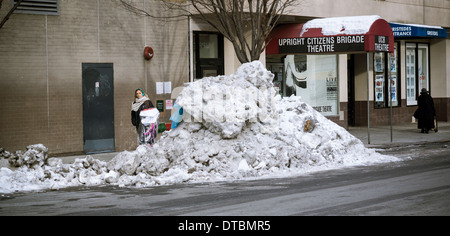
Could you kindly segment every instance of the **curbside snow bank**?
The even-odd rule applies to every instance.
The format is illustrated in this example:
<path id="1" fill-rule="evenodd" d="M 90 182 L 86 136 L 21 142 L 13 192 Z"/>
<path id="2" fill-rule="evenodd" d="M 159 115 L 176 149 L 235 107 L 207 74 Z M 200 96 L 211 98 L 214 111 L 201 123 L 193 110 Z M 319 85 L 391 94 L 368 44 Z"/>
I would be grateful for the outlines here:
<path id="1" fill-rule="evenodd" d="M 49 189 L 55 190 L 66 187 L 85 185 L 90 186 L 109 184 L 113 185 L 142 187 L 180 183 L 188 183 L 274 177 L 291 177 L 318 171 L 360 165 L 366 165 L 400 160 L 395 157 L 383 155 L 365 147 L 361 141 L 336 124 L 320 114 L 298 97 L 281 98 L 273 87 L 273 74 L 265 69 L 259 61 L 243 64 L 234 75 L 205 78 L 190 84 L 183 90 L 176 102 L 184 108 L 183 121 L 176 129 L 164 132 L 159 140 L 153 147 L 142 145 L 135 150 L 122 152 L 108 162 L 98 160 L 89 155 L 82 159 L 77 159 L 71 164 L 63 164 L 60 158 L 47 158 L 47 149 L 43 144 L 29 146 L 25 152 L 0 156 L 0 193 Z M 8 153 L 4 150 L 0 153 Z"/>

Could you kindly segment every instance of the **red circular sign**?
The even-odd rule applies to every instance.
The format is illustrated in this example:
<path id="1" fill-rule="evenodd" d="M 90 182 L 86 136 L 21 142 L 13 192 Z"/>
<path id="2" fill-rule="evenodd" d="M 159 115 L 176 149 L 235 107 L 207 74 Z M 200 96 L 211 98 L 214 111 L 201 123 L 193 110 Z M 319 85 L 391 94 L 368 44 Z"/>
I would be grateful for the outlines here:
<path id="1" fill-rule="evenodd" d="M 144 52 L 144 58 L 147 60 L 149 60 L 153 58 L 154 54 L 154 52 L 152 48 L 150 47 L 145 47 Z"/>

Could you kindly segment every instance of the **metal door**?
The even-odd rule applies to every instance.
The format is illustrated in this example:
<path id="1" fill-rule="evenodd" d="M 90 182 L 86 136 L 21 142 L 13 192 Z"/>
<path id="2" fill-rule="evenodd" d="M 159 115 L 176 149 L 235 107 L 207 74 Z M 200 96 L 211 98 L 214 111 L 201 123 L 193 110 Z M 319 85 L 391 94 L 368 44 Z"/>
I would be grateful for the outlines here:
<path id="1" fill-rule="evenodd" d="M 83 110 L 84 152 L 88 154 L 90 153 L 111 152 L 115 152 L 114 119 L 114 98 L 113 63 L 82 63 L 82 82 L 83 104 Z"/>

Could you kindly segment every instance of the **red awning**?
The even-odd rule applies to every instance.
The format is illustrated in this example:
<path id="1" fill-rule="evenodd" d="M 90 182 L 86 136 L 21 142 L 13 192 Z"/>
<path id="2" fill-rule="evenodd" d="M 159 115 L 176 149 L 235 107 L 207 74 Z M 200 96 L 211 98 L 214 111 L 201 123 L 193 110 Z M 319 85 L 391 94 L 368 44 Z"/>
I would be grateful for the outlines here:
<path id="1" fill-rule="evenodd" d="M 354 16 L 352 17 L 345 17 L 327 18 L 311 20 L 304 24 L 285 24 L 275 27 L 268 38 L 269 42 L 266 48 L 266 54 L 305 54 L 326 53 L 331 54 L 336 53 L 381 52 L 394 52 L 394 38 L 392 30 L 388 22 L 378 16 Z"/>

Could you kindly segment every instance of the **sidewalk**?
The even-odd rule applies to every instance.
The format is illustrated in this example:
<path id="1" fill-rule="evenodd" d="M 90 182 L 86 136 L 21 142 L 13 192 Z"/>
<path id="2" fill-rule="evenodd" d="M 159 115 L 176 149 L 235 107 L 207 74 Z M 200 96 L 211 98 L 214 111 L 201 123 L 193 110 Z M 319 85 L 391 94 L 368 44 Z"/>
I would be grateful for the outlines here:
<path id="1" fill-rule="evenodd" d="M 439 122 L 438 127 L 438 132 L 431 131 L 427 134 L 420 133 L 420 131 L 417 127 L 417 123 L 412 123 L 397 125 L 393 125 L 392 130 L 392 143 L 391 140 L 391 131 L 390 126 L 378 126 L 370 127 L 370 144 L 368 144 L 368 131 L 367 126 L 363 127 L 362 126 L 356 127 L 349 127 L 348 130 L 351 134 L 358 138 L 364 143 L 366 147 L 372 148 L 392 146 L 400 146 L 409 144 L 431 142 L 435 142 L 450 141 L 450 122 Z M 99 160 L 108 161 L 114 158 L 119 152 L 114 152 L 110 153 L 106 153 L 90 154 L 90 155 Z M 82 155 L 57 156 L 62 159 L 64 164 L 68 164 L 73 163 L 76 158 L 82 159 L 86 157 L 87 154 Z"/>
<path id="2" fill-rule="evenodd" d="M 351 134 L 358 138 L 364 143 L 366 147 L 400 146 L 407 144 L 431 142 L 435 142 L 450 141 L 450 122 L 438 122 L 438 132 L 431 131 L 427 134 L 425 133 L 421 133 L 417 127 L 417 123 L 412 123 L 397 125 L 392 125 L 392 143 L 391 140 L 391 129 L 390 125 L 382 126 L 378 126 L 370 127 L 370 144 L 368 144 L 368 130 L 367 126 L 349 127 L 348 130 Z"/>

